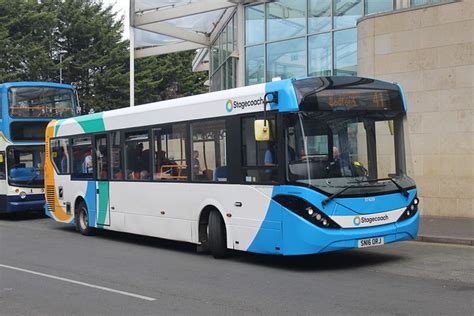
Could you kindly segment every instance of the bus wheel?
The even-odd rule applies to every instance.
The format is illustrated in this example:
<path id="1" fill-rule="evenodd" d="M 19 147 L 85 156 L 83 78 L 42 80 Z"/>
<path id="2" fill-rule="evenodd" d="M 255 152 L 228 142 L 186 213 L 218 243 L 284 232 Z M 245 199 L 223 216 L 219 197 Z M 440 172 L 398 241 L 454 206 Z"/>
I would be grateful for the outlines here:
<path id="1" fill-rule="evenodd" d="M 87 206 L 86 205 L 84 201 L 80 201 L 78 205 L 76 211 L 76 216 L 75 220 L 76 224 L 76 228 L 80 233 L 84 235 L 89 236 L 94 234 L 94 229 L 91 227 L 89 227 L 88 214 Z"/>
<path id="2" fill-rule="evenodd" d="M 214 258 L 218 259 L 222 258 L 226 258 L 228 255 L 226 236 L 226 231 L 225 224 L 220 214 L 217 210 L 212 210 L 209 215 L 208 232 L 208 242 L 209 248 Z"/>

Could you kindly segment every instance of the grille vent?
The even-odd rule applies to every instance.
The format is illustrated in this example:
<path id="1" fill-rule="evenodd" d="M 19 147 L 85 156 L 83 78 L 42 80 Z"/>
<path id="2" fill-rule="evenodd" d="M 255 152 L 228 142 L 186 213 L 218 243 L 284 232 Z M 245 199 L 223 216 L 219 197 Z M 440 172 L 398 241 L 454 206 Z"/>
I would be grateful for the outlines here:
<path id="1" fill-rule="evenodd" d="M 46 194 L 47 206 L 49 211 L 54 211 L 54 204 L 55 190 L 54 186 L 48 185 L 46 187 Z"/>

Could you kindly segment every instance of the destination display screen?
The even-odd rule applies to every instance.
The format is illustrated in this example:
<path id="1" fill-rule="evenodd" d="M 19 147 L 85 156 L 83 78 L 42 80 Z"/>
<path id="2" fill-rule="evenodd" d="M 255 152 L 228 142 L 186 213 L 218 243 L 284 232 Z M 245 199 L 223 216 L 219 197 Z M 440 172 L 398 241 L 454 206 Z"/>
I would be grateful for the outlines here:
<path id="1" fill-rule="evenodd" d="M 392 100 L 398 97 L 395 92 L 383 91 L 377 91 L 354 89 L 332 89 L 330 90 L 324 90 L 316 94 L 316 99 L 319 111 L 320 110 L 392 110 Z"/>
<path id="2" fill-rule="evenodd" d="M 378 80 L 356 77 L 315 77 L 301 80 L 295 80 L 293 83 L 300 108 L 300 110 L 309 111 L 405 111 L 400 89 L 396 84 Z"/>

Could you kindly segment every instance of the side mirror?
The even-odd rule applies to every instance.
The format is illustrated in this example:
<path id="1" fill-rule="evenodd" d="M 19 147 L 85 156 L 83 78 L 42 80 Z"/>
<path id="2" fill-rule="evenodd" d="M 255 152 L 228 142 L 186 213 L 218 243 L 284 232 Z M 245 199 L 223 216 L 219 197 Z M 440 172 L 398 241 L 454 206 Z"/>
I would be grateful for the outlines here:
<path id="1" fill-rule="evenodd" d="M 270 139 L 270 130 L 269 121 L 267 120 L 255 120 L 254 124 L 255 136 L 255 140 L 258 141 L 269 141 Z"/>

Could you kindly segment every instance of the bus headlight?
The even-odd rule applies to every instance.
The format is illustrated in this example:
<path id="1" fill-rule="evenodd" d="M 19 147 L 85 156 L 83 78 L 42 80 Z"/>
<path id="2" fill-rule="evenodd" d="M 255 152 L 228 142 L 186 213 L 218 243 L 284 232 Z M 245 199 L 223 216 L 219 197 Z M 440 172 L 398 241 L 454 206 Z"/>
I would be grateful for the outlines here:
<path id="1" fill-rule="evenodd" d="M 340 228 L 340 226 L 332 220 L 325 214 L 317 208 L 305 200 L 301 198 L 293 196 L 287 195 L 278 195 L 274 197 L 274 200 L 289 210 L 305 219 L 315 225 L 322 228 Z"/>
<path id="2" fill-rule="evenodd" d="M 402 214 L 397 221 L 399 222 L 400 221 L 405 220 L 412 217 L 417 213 L 419 201 L 417 197 L 415 197 Z"/>
<path id="3" fill-rule="evenodd" d="M 21 199 L 25 199 L 27 197 L 27 193 L 23 191 L 19 193 L 19 195 Z"/>

